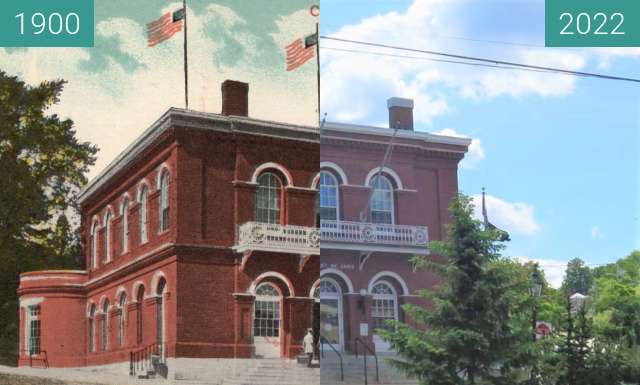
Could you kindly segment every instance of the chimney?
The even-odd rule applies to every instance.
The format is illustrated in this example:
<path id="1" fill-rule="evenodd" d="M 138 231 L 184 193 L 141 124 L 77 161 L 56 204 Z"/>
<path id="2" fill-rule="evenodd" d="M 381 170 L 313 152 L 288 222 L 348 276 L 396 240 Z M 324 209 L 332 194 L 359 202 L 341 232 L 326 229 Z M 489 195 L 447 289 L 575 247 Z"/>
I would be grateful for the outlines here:
<path id="1" fill-rule="evenodd" d="M 412 99 L 399 98 L 397 97 L 388 98 L 387 104 L 389 112 L 389 127 L 408 130 L 413 130 L 413 110 L 414 104 Z"/>
<path id="2" fill-rule="evenodd" d="M 248 96 L 249 84 L 247 83 L 231 80 L 225 80 L 222 84 L 221 88 L 222 94 L 222 115 L 230 116 L 229 115 L 248 117 Z"/>

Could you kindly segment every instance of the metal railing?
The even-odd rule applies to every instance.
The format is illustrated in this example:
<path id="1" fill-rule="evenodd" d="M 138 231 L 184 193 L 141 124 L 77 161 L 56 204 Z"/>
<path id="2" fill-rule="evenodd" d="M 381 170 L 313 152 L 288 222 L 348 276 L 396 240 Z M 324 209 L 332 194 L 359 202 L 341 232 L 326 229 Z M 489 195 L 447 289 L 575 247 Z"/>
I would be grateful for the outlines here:
<path id="1" fill-rule="evenodd" d="M 155 371 L 154 360 L 157 360 L 158 364 L 166 364 L 164 344 L 156 342 L 136 351 L 130 352 L 130 376 L 134 376 L 139 372 L 146 374 L 151 370 Z"/>
<path id="2" fill-rule="evenodd" d="M 356 337 L 354 346 L 356 358 L 358 358 L 358 343 L 360 343 L 363 347 L 364 377 L 365 385 L 368 385 L 367 362 L 367 352 L 368 350 L 375 359 L 376 371 L 376 382 L 379 382 L 379 368 L 377 355 L 374 350 L 369 347 L 360 337 Z"/>
<path id="3" fill-rule="evenodd" d="M 32 354 L 29 350 L 21 350 L 21 356 L 23 357 L 27 357 L 29 360 L 29 366 L 33 368 L 33 361 L 41 361 L 43 364 L 45 369 L 49 367 L 48 361 L 48 358 L 46 350 L 41 350 L 37 353 Z"/>
<path id="4" fill-rule="evenodd" d="M 239 252 L 244 252 L 252 250 L 257 250 L 274 251 L 298 253 L 310 255 L 319 255 L 320 249 L 320 235 L 319 228 L 290 225 L 273 224 L 258 222 L 246 222 L 238 227 L 238 234 L 235 249 Z"/>
<path id="5" fill-rule="evenodd" d="M 342 355 L 324 336 L 320 336 L 319 342 L 321 355 L 321 358 L 324 358 L 324 344 L 327 344 L 335 353 L 338 357 L 340 361 L 340 376 L 341 374 L 340 380 L 344 382 L 344 378 L 343 359 Z"/>
<path id="6" fill-rule="evenodd" d="M 374 244 L 400 246 L 427 246 L 428 242 L 428 228 L 424 226 L 416 226 L 387 224 L 352 222 L 348 221 L 320 220 L 320 235 L 322 242 L 327 241 Z"/>

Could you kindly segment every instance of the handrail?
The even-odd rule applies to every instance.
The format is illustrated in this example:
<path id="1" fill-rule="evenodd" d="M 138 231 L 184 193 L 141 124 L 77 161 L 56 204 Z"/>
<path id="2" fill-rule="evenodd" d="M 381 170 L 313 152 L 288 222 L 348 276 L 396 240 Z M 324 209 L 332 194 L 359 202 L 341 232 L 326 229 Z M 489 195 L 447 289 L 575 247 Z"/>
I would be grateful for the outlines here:
<path id="1" fill-rule="evenodd" d="M 367 351 L 369 351 L 373 356 L 375 360 L 376 368 L 376 382 L 379 382 L 379 370 L 378 359 L 377 355 L 374 350 L 369 347 L 360 337 L 355 337 L 355 347 L 354 345 L 355 350 L 356 358 L 358 358 L 358 341 L 364 348 L 364 353 L 363 357 L 364 367 L 364 371 L 365 385 L 368 385 L 367 366 Z"/>
<path id="2" fill-rule="evenodd" d="M 152 356 L 157 355 L 160 363 L 165 363 L 164 344 L 156 342 L 138 350 L 130 352 L 130 376 L 135 376 L 138 371 L 145 371 L 153 368 Z"/>
<path id="3" fill-rule="evenodd" d="M 340 359 L 340 363 L 341 381 L 344 381 L 343 359 L 342 355 L 324 336 L 320 336 L 319 341 L 320 346 L 321 358 L 324 358 L 324 344 L 326 343 L 336 354 L 339 358 Z"/>

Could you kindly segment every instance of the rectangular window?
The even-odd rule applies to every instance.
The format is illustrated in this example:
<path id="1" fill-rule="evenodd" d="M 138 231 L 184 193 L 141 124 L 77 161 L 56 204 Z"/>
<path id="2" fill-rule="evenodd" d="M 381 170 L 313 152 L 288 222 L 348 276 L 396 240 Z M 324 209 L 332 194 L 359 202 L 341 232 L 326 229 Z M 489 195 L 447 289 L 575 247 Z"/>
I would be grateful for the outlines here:
<path id="1" fill-rule="evenodd" d="M 27 330 L 28 334 L 27 341 L 27 350 L 30 355 L 35 355 L 40 354 L 41 344 L 41 322 L 39 318 L 40 316 L 40 307 L 37 305 L 33 306 L 29 306 L 27 310 Z"/>
<path id="2" fill-rule="evenodd" d="M 161 231 L 166 231 L 169 227 L 169 208 L 167 207 L 163 209 L 161 215 Z"/>
<path id="3" fill-rule="evenodd" d="M 136 330 L 137 344 L 142 344 L 143 340 L 143 332 L 142 325 L 143 327 L 142 312 L 142 304 L 138 302 L 137 307 L 137 317 Z"/>
<path id="4" fill-rule="evenodd" d="M 94 320 L 95 319 L 91 318 L 88 320 L 89 324 L 89 351 L 94 353 L 95 349 L 95 341 L 94 343 L 95 331 Z"/>
<path id="5" fill-rule="evenodd" d="M 124 319 L 124 306 L 122 306 L 122 307 L 119 311 L 119 332 L 118 337 L 119 345 L 122 346 L 124 345 L 125 322 Z"/>

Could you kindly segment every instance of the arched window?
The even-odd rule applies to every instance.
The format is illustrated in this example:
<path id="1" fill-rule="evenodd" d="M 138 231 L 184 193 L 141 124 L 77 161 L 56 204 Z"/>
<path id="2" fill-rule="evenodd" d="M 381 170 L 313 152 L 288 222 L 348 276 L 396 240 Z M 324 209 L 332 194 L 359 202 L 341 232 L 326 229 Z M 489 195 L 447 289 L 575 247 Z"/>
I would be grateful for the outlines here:
<path id="1" fill-rule="evenodd" d="M 147 230 L 148 226 L 148 189 L 146 185 L 143 185 L 140 190 L 139 199 L 140 206 L 139 211 L 140 218 L 139 223 L 140 229 L 140 243 L 142 244 L 148 242 L 148 234 Z"/>
<path id="2" fill-rule="evenodd" d="M 103 311 L 103 317 L 101 327 L 101 334 L 102 350 L 107 352 L 108 348 L 108 325 L 109 313 L 108 315 L 109 309 L 109 301 L 105 300 L 103 304 L 102 313 Z"/>
<path id="3" fill-rule="evenodd" d="M 165 331 L 164 324 L 164 295 L 166 287 L 166 281 L 163 276 L 159 281 L 156 289 L 157 301 L 157 314 L 156 312 L 157 336 L 156 341 L 161 353 L 163 352 L 164 335 Z"/>
<path id="4" fill-rule="evenodd" d="M 320 173 L 320 220 L 338 220 L 338 184 L 336 178 L 329 172 L 324 171 Z"/>
<path id="5" fill-rule="evenodd" d="M 119 307 L 118 330 L 118 338 L 119 346 L 124 346 L 125 342 L 125 326 L 126 304 L 126 293 L 122 292 L 119 298 Z"/>
<path id="6" fill-rule="evenodd" d="M 165 169 L 162 173 L 160 181 L 160 211 L 159 215 L 160 221 L 160 232 L 166 231 L 169 227 L 169 173 Z"/>
<path id="7" fill-rule="evenodd" d="M 122 203 L 120 213 L 122 217 L 121 238 L 121 253 L 123 254 L 128 251 L 129 233 L 128 210 L 129 212 L 129 201 L 128 197 L 125 197 Z"/>
<path id="8" fill-rule="evenodd" d="M 281 223 L 281 217 L 280 206 L 282 194 L 282 186 L 279 178 L 273 173 L 266 172 L 260 175 L 257 179 L 258 185 L 256 199 L 255 220 L 259 222 L 277 224 Z"/>
<path id="9" fill-rule="evenodd" d="M 136 298 L 137 302 L 136 311 L 136 341 L 138 345 L 142 344 L 143 340 L 143 328 L 142 309 L 144 298 L 144 286 L 141 285 L 138 289 Z"/>
<path id="10" fill-rule="evenodd" d="M 393 211 L 394 204 L 393 199 L 393 188 L 388 178 L 383 175 L 378 175 L 371 179 L 370 186 L 372 188 L 371 203 L 370 201 L 371 218 L 373 223 L 394 224 Z"/>
<path id="11" fill-rule="evenodd" d="M 95 304 L 91 304 L 90 310 L 89 313 L 88 326 L 88 330 L 89 352 L 95 352 L 95 320 L 96 308 Z"/>
<path id="12" fill-rule="evenodd" d="M 109 262 L 111 254 L 111 220 L 112 216 L 110 210 L 108 210 L 105 215 L 104 222 L 104 229 L 105 229 L 104 233 L 103 248 L 102 263 L 106 263 Z"/>
<path id="13" fill-rule="evenodd" d="M 395 291 L 391 285 L 384 281 L 380 281 L 373 286 L 372 291 L 373 300 L 371 309 L 374 329 L 380 329 L 388 327 L 385 324 L 387 320 L 397 320 L 397 299 Z"/>
<path id="14" fill-rule="evenodd" d="M 266 282 L 259 285 L 256 289 L 256 299 L 254 303 L 254 337 L 279 337 L 280 325 L 280 294 L 273 284 Z"/>
<path id="15" fill-rule="evenodd" d="M 99 247 L 98 242 L 98 223 L 99 222 L 95 221 L 94 222 L 91 229 L 91 268 L 93 269 L 97 268 L 98 250 Z"/>

